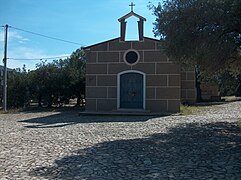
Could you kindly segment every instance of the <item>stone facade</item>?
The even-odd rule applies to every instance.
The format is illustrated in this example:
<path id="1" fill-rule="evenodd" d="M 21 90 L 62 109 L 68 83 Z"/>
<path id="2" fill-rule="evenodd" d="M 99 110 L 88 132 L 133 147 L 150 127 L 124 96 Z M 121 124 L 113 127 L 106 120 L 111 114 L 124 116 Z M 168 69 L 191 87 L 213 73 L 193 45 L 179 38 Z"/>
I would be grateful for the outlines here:
<path id="1" fill-rule="evenodd" d="M 194 72 L 181 70 L 180 65 L 176 62 L 171 61 L 163 52 L 163 51 L 158 40 L 140 36 L 139 41 L 124 41 L 125 32 L 122 25 L 121 37 L 87 47 L 85 49 L 87 58 L 86 71 L 86 112 L 98 112 L 129 111 L 141 111 L 149 113 L 174 113 L 180 111 L 180 102 L 182 98 L 193 102 L 196 96 L 195 89 L 195 85 Z M 140 93 L 144 93 L 140 97 L 141 108 L 123 108 L 121 104 L 122 97 L 121 93 L 123 88 L 128 88 L 121 84 L 121 75 L 129 73 L 138 74 L 142 77 L 143 83 L 143 89 Z M 131 64 L 127 62 L 126 57 L 128 52 L 132 52 L 137 59 L 136 62 Z M 136 14 L 132 12 L 123 17 L 136 16 Z M 138 15 L 140 19 L 141 23 L 143 23 L 145 19 Z M 143 26 L 140 25 L 139 32 L 143 31 Z M 123 18 L 118 20 L 125 25 Z M 133 96 L 140 92 L 137 92 L 133 91 Z"/>
<path id="2" fill-rule="evenodd" d="M 182 67 L 181 70 L 181 101 L 186 104 L 195 104 L 196 100 L 196 94 L 195 73 L 195 69 L 193 68 Z"/>
<path id="3" fill-rule="evenodd" d="M 201 87 L 201 92 L 202 100 L 205 101 L 221 101 L 221 95 L 220 97 L 219 87 L 217 83 L 209 83 L 205 82 L 201 84 L 200 89 Z"/>

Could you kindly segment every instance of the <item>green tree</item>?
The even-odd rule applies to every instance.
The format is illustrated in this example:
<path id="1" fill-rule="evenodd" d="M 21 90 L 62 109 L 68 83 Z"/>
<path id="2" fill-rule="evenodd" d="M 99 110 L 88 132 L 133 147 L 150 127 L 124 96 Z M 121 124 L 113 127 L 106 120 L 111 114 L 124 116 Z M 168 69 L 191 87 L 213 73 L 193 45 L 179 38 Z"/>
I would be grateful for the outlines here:
<path id="1" fill-rule="evenodd" d="M 30 90 L 33 99 L 37 99 L 39 107 L 41 107 L 43 101 L 47 102 L 48 107 L 51 107 L 53 103 L 57 103 L 60 98 L 62 102 L 68 103 L 70 98 L 77 98 L 77 102 L 76 106 L 80 105 L 82 99 L 81 95 L 85 95 L 85 56 L 84 52 L 82 48 L 80 48 L 73 52 L 69 58 L 62 60 L 63 59 L 56 60 L 50 63 L 46 63 L 46 61 L 43 61 L 35 66 L 37 69 L 29 73 L 30 85 L 31 83 Z"/>
<path id="2" fill-rule="evenodd" d="M 81 103 L 82 97 L 85 93 L 85 55 L 83 50 L 84 49 L 80 48 L 71 54 L 70 58 L 56 60 L 48 64 L 47 61 L 42 61 L 36 65 L 36 70 L 31 71 L 27 72 L 25 66 L 21 69 L 19 68 L 10 72 L 9 75 L 8 91 L 9 106 L 14 108 L 18 107 L 22 107 L 28 104 L 29 100 L 37 100 L 39 108 L 40 106 L 41 108 L 43 103 L 46 103 L 49 108 L 55 103 L 59 103 L 59 100 L 63 102 L 68 103 L 70 98 L 77 98 L 77 102 L 76 106 L 79 106 Z"/>
<path id="3" fill-rule="evenodd" d="M 13 108 L 17 108 L 22 107 L 28 104 L 29 98 L 29 91 L 28 87 L 29 87 L 28 75 L 25 65 L 24 65 L 22 69 L 18 68 L 14 70 L 9 71 L 8 74 L 8 94 L 7 92 L 8 98 L 8 107 Z"/>
<path id="4" fill-rule="evenodd" d="M 37 68 L 36 70 L 31 72 L 29 76 L 31 80 L 31 93 L 37 100 L 38 98 L 38 104 L 41 108 L 42 104 L 42 100 L 44 99 L 47 103 L 47 107 L 51 107 L 54 101 L 61 96 L 66 89 L 65 89 L 67 81 L 66 79 L 66 75 L 64 72 L 64 68 L 58 65 L 63 61 L 61 60 L 58 61 L 55 61 L 51 63 L 42 62 L 38 64 L 37 63 Z"/>
<path id="5" fill-rule="evenodd" d="M 156 18 L 154 25 L 154 32 L 156 36 L 159 36 L 168 55 L 184 63 L 196 65 L 198 64 L 202 70 L 211 72 L 226 68 L 231 68 L 233 65 L 237 67 L 236 63 L 239 63 L 241 59 L 240 55 L 241 37 L 241 0 L 165 0 L 164 2 L 156 7 L 154 6 L 150 6 L 153 11 Z"/>
<path id="6" fill-rule="evenodd" d="M 69 87 L 71 94 L 75 97 L 77 97 L 77 102 L 76 106 L 80 106 L 82 99 L 82 94 L 84 97 L 85 93 L 85 78 L 86 60 L 85 54 L 82 47 L 73 52 L 67 62 L 67 66 L 66 67 L 68 72 L 69 82 Z"/>
<path id="7" fill-rule="evenodd" d="M 237 95 L 236 92 L 236 91 L 238 87 L 238 82 L 239 84 L 238 77 L 234 75 L 233 74 L 233 73 L 229 71 L 226 71 L 220 75 L 219 80 L 220 92 L 222 96 L 230 96 Z"/>

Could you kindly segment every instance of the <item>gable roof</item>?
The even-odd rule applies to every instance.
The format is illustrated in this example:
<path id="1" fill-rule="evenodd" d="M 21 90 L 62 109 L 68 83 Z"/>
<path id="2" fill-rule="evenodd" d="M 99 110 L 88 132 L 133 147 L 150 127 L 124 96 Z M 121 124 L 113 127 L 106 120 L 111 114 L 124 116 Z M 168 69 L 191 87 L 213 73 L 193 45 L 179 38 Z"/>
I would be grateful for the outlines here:
<path id="1" fill-rule="evenodd" d="M 113 41 L 120 39 L 119 37 L 117 38 L 116 38 L 105 41 L 91 45 L 88 46 L 83 48 L 85 50 L 93 47 L 107 43 Z"/>
<path id="2" fill-rule="evenodd" d="M 143 17 L 137 14 L 132 11 L 131 12 L 118 19 L 119 22 L 123 21 L 128 18 L 132 16 L 134 16 L 144 21 L 145 21 L 147 20 Z"/>
<path id="3" fill-rule="evenodd" d="M 119 36 L 118 38 L 116 38 L 105 41 L 91 45 L 88 46 L 83 48 L 84 50 L 88 50 L 89 49 L 97 46 L 100 45 L 114 41 L 119 40 L 120 40 Z M 160 42 L 160 40 L 148 37 L 144 37 L 144 41 L 146 39 L 151 41 Z M 132 42 L 130 41 L 124 41 L 127 42 Z M 137 40 L 136 42 L 138 42 Z M 143 42 L 142 40 L 141 42 Z"/>

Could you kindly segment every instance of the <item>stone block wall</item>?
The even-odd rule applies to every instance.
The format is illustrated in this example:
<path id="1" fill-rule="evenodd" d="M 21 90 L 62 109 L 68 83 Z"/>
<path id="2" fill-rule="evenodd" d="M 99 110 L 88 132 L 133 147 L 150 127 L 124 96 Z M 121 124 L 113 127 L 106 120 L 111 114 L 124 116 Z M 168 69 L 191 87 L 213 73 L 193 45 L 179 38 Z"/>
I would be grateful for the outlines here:
<path id="1" fill-rule="evenodd" d="M 181 89 L 181 84 L 180 65 L 169 60 L 161 50 L 159 47 L 159 42 L 156 40 L 148 38 L 144 38 L 144 41 L 122 41 L 118 38 L 85 48 L 86 56 L 87 54 L 86 76 L 86 111 L 117 111 L 117 74 L 127 70 L 136 70 L 145 73 L 146 77 L 146 97 L 145 102 L 146 106 L 146 110 L 155 113 L 179 112 L 180 107 Z M 140 57 L 139 62 L 135 65 L 130 65 L 126 64 L 123 58 L 125 51 L 131 49 L 138 51 Z M 182 83 L 187 83 L 190 81 L 182 81 Z M 188 87 L 184 90 L 188 92 Z"/>
<path id="2" fill-rule="evenodd" d="M 195 69 L 193 68 L 182 67 L 181 70 L 181 99 L 183 103 L 191 104 L 195 104 L 196 100 L 196 94 L 195 73 Z"/>

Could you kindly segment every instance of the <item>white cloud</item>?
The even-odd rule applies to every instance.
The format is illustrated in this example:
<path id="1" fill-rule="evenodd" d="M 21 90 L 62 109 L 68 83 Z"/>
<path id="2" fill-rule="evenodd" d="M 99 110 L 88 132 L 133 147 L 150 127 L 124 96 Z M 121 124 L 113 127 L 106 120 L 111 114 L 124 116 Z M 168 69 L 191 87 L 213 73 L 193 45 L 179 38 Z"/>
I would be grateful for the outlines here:
<path id="1" fill-rule="evenodd" d="M 0 43 L 4 42 L 4 36 L 3 32 L 0 32 Z"/>
<path id="2" fill-rule="evenodd" d="M 29 39 L 23 36 L 17 32 L 15 31 L 9 31 L 8 34 L 8 44 L 9 42 L 8 48 L 8 52 L 7 54 L 8 58 L 21 59 L 39 59 L 39 61 L 37 60 L 13 60 L 9 59 L 8 62 L 8 66 L 11 68 L 15 68 L 22 67 L 24 63 L 25 65 L 26 63 L 27 68 L 34 69 L 36 63 L 40 62 L 40 59 L 42 59 L 54 57 L 59 57 L 68 56 L 71 54 L 51 54 L 39 48 L 27 47 L 26 41 L 29 41 Z M 2 46 L 0 45 L 0 64 L 2 63 L 3 55 L 4 34 L 5 32 L 4 31 L 0 31 L 0 43 Z M 51 62 L 54 58 L 53 59 L 49 59 L 48 62 Z M 30 45 L 29 42 L 28 45 Z"/>
<path id="3" fill-rule="evenodd" d="M 7 65 L 10 68 L 22 68 L 24 63 L 26 65 L 27 69 L 31 69 L 31 70 L 36 68 L 36 64 L 40 62 L 40 58 L 41 59 L 56 57 L 59 57 L 68 56 L 72 53 L 66 54 L 56 54 L 48 53 L 42 49 L 30 47 L 26 47 L 26 42 L 30 40 L 29 39 L 25 37 L 24 37 L 17 32 L 15 31 L 9 31 L 8 34 L 8 41 L 9 43 L 7 56 L 9 57 L 7 58 L 15 58 L 16 60 L 10 59 L 8 60 Z M 3 63 L 3 53 L 4 31 L 0 31 L 0 65 L 4 64 Z M 39 59 L 39 60 L 23 60 L 25 59 Z M 47 62 L 51 62 L 54 58 L 52 59 L 48 59 Z M 22 59 L 21 60 L 17 60 L 18 59 Z M 30 45 L 29 42 L 28 45 Z M 60 58 L 55 58 L 58 59 Z"/>
<path id="4" fill-rule="evenodd" d="M 64 56 L 68 56 L 69 54 L 52 55 L 48 54 L 44 51 L 40 49 L 36 49 L 25 47 L 18 47 L 16 48 L 12 48 L 10 53 L 9 51 L 9 57 L 12 58 L 16 58 L 21 57 L 23 59 L 35 59 L 46 58 L 57 57 Z"/>
<path id="5" fill-rule="evenodd" d="M 15 31 L 9 31 L 8 34 L 8 42 L 16 41 L 20 43 L 24 43 L 25 41 L 29 41 L 29 39 L 24 37 L 17 32 Z M 4 38 L 5 34 L 4 36 L 5 32 L 3 31 L 1 31 L 0 34 L 0 42 L 4 42 Z"/>
<path id="6" fill-rule="evenodd" d="M 25 64 L 27 68 L 32 70 L 36 68 L 36 64 L 40 62 L 42 60 L 40 59 L 45 60 L 46 58 L 50 58 L 52 59 L 48 59 L 47 62 L 52 62 L 52 60 L 56 59 L 60 59 L 57 57 L 64 57 L 62 58 L 63 60 L 66 56 L 70 56 L 71 53 L 67 54 L 49 54 L 44 51 L 40 49 L 36 49 L 25 47 L 19 47 L 15 48 L 9 48 L 8 51 L 8 59 L 7 66 L 10 68 L 19 68 L 23 67 L 23 64 Z M 0 50 L 0 60 L 4 59 L 3 58 L 3 52 L 1 48 Z M 34 59 L 35 60 L 30 60 L 30 59 Z M 10 59 L 13 58 L 15 59 Z M 54 58 L 55 57 L 57 58 Z"/>

